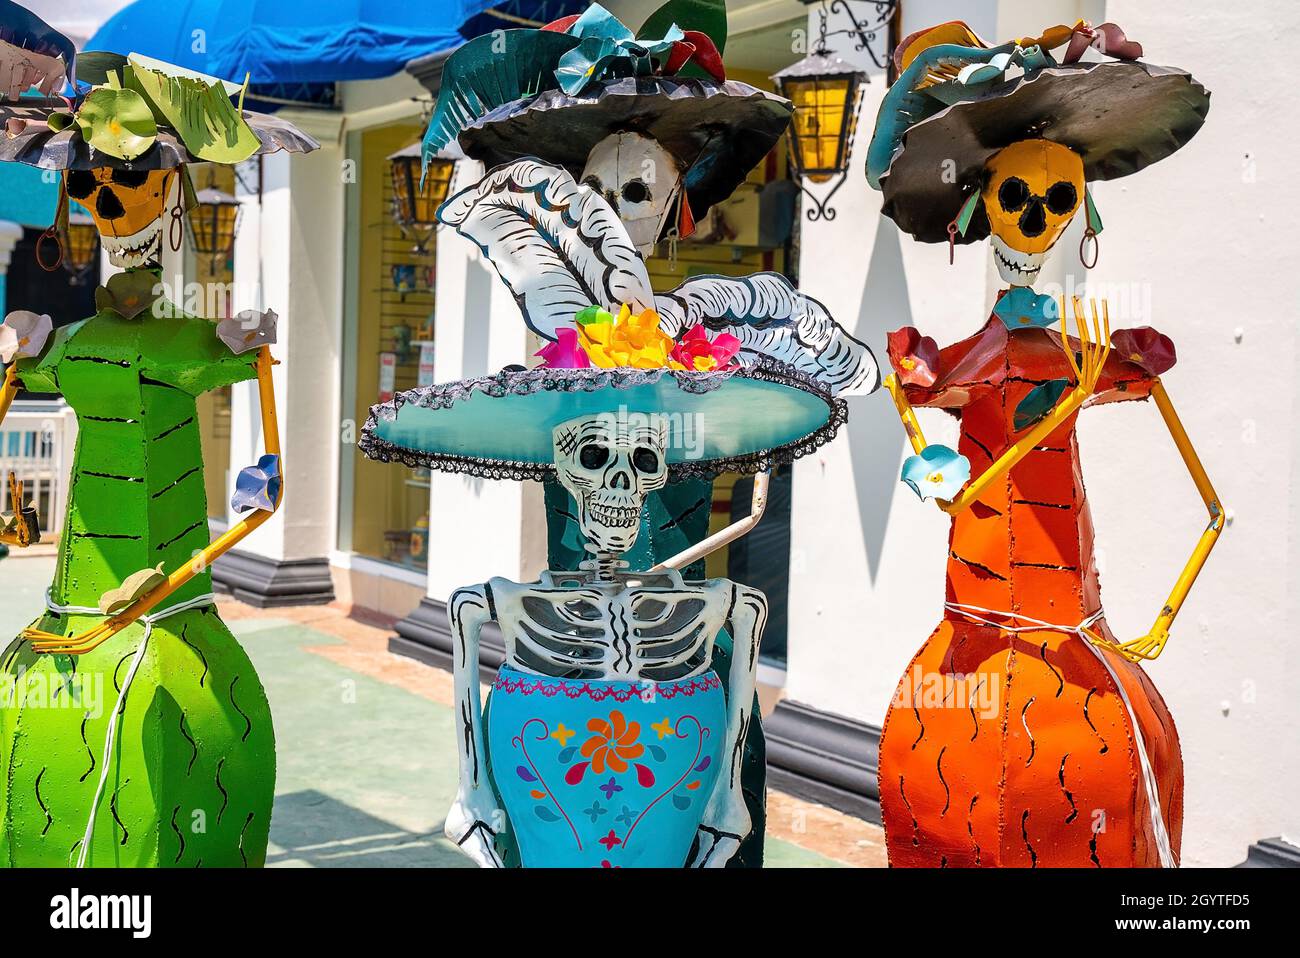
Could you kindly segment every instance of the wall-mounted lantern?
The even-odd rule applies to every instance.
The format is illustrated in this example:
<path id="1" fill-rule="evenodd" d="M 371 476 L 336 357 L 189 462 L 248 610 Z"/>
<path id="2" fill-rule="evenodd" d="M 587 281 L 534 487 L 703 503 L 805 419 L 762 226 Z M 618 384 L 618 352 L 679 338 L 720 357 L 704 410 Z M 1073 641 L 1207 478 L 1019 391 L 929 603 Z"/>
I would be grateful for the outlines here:
<path id="1" fill-rule="evenodd" d="M 230 257 L 235 239 L 240 203 L 236 197 L 214 187 L 210 186 L 196 192 L 197 205 L 189 212 L 191 242 L 196 254 L 211 257 L 214 270 L 220 261 Z"/>
<path id="2" fill-rule="evenodd" d="M 421 143 L 417 142 L 389 156 L 393 190 L 393 213 L 395 221 L 405 230 L 410 230 L 416 237 L 415 251 L 422 254 L 437 225 L 436 210 L 447 199 L 455 164 L 453 159 L 437 156 L 432 159 L 422 177 Z"/>
<path id="3" fill-rule="evenodd" d="M 98 263 L 99 235 L 93 219 L 87 214 L 78 210 L 71 210 L 59 241 L 63 251 L 62 265 L 71 275 L 70 282 L 74 285 L 82 285 Z"/>
<path id="4" fill-rule="evenodd" d="M 804 191 L 816 205 L 807 211 L 808 220 L 835 219 L 836 211 L 826 205 L 846 179 L 863 83 L 867 81 L 866 73 L 824 50 L 819 50 L 773 76 L 778 92 L 793 102 L 795 110 L 789 131 L 791 164 L 795 176 L 820 184 L 839 177 L 832 189 L 821 199 L 804 187 Z"/>
<path id="5" fill-rule="evenodd" d="M 874 20 L 860 21 L 847 0 L 834 0 L 830 3 L 823 2 L 820 11 L 820 32 L 813 53 L 772 76 L 779 93 L 794 103 L 795 111 L 789 131 L 791 165 L 802 190 L 816 204 L 806 212 L 810 221 L 835 219 L 836 211 L 827 205 L 847 176 L 863 85 L 869 81 L 866 72 L 831 53 L 827 41 L 830 36 L 844 35 L 854 38 L 856 50 L 867 52 L 876 66 L 883 68 L 888 59 L 880 60 L 873 45 L 880 30 L 895 31 L 897 8 L 896 0 L 873 2 Z M 803 185 L 804 177 L 817 184 L 837 180 L 826 196 L 819 198 Z M 829 13 L 842 13 L 853 26 L 835 31 L 828 31 Z"/>

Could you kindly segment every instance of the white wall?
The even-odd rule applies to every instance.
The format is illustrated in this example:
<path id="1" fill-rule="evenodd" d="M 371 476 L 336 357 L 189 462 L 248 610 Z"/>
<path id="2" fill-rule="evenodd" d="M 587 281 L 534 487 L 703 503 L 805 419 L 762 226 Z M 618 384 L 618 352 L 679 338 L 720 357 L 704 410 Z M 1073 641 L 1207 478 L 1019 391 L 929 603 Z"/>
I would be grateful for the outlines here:
<path id="1" fill-rule="evenodd" d="M 1300 565 L 1294 497 L 1300 475 L 1300 434 L 1293 417 L 1300 391 L 1292 222 L 1300 206 L 1294 159 L 1300 146 L 1300 111 L 1262 66 L 1285 61 L 1284 46 L 1300 27 L 1300 10 L 1284 0 L 1239 4 L 907 0 L 902 34 L 959 16 L 994 43 L 1080 16 L 1117 22 L 1146 47 L 1146 60 L 1188 69 L 1214 94 L 1207 124 L 1181 152 L 1145 172 L 1093 188 L 1105 224 L 1098 267 L 1089 276 L 1077 263 L 1078 223 L 1064 239 L 1043 283 L 1089 282 L 1126 312 L 1116 326 L 1152 324 L 1175 338 L 1181 360 L 1164 380 L 1232 519 L 1179 620 L 1164 656 L 1148 667 L 1179 725 L 1186 770 L 1185 864 L 1225 864 L 1240 862 L 1249 843 L 1278 833 L 1300 839 L 1300 758 L 1295 747 L 1300 673 L 1286 623 L 1300 608 Z M 896 481 L 906 442 L 884 392 L 853 403 L 847 434 L 795 468 L 789 697 L 870 722 L 881 722 L 896 680 L 941 615 L 948 520 Z M 867 92 L 850 180 L 836 196 L 837 221 L 804 226 L 800 285 L 869 343 L 884 363 L 884 332 L 912 323 L 944 345 L 969 335 L 983 323 L 998 285 L 984 244 L 957 250 L 956 266 L 947 266 L 947 247 L 918 245 L 878 215 L 879 197 L 865 183 L 862 166 L 883 83 L 877 76 Z M 1118 635 L 1131 638 L 1146 633 L 1206 521 L 1204 510 L 1152 403 L 1094 409 L 1082 417 L 1079 442 L 1094 515 L 1107 616 Z M 922 421 L 932 442 L 956 435 L 948 416 L 925 412 Z"/>
<path id="2" fill-rule="evenodd" d="M 533 482 L 494 481 L 434 471 L 431 478 L 429 596 L 444 601 L 457 588 L 499 576 L 529 581 L 545 564 L 545 530 L 540 508 L 540 485 Z M 446 227 L 437 228 L 435 376 L 442 383 L 494 373 L 509 364 L 520 364 L 539 347 L 531 341 L 514 301 L 492 266 L 473 243 Z M 467 160 L 457 163 L 451 193 L 471 185 L 483 176 L 482 164 Z"/>

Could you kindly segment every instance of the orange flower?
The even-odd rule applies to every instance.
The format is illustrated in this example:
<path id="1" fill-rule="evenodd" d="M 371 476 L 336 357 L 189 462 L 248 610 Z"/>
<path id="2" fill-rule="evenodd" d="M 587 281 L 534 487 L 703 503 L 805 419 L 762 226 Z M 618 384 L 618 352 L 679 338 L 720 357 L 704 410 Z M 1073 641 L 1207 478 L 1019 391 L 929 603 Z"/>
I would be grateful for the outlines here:
<path id="1" fill-rule="evenodd" d="M 686 368 L 668 356 L 675 346 L 675 341 L 662 332 L 659 326 L 660 317 L 652 308 L 634 316 L 629 307 L 624 304 L 616 317 L 593 308 L 579 313 L 578 326 L 579 342 L 595 367 L 612 368 L 626 367 L 648 369 L 666 368 L 681 369 Z"/>
<path id="2" fill-rule="evenodd" d="M 637 743 L 640 733 L 640 724 L 636 722 L 627 722 L 620 710 L 612 710 L 608 720 L 594 718 L 588 721 L 587 729 L 595 734 L 586 740 L 581 749 L 582 756 L 591 760 L 591 769 L 594 774 L 603 774 L 607 768 L 614 773 L 622 773 L 628 770 L 627 760 L 639 758 L 644 753 L 644 746 Z"/>

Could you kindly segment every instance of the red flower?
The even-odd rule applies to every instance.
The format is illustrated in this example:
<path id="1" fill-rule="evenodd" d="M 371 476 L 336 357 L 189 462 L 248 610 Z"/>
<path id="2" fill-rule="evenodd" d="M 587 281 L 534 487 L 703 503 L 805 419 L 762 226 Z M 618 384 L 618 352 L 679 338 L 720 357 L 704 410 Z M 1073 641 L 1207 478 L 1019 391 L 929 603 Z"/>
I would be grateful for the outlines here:
<path id="1" fill-rule="evenodd" d="M 696 324 L 684 333 L 673 348 L 669 358 L 689 371 L 711 371 L 727 369 L 737 365 L 734 360 L 742 345 L 736 337 L 726 333 L 720 333 L 711 340 L 702 325 Z"/>
<path id="2" fill-rule="evenodd" d="M 930 387 L 936 382 L 938 372 L 939 352 L 934 338 L 922 336 L 915 327 L 910 326 L 888 333 L 887 338 L 887 350 L 890 361 L 900 380 L 903 384 Z"/>
<path id="3" fill-rule="evenodd" d="M 1136 365 L 1152 376 L 1158 376 L 1172 367 L 1176 361 L 1176 353 L 1173 341 L 1150 326 L 1116 330 L 1111 334 L 1111 344 L 1121 359 Z"/>
<path id="4" fill-rule="evenodd" d="M 685 30 L 684 39 L 674 44 L 663 70 L 665 75 L 675 75 L 689 63 L 693 63 L 720 82 L 724 82 L 726 78 L 722 57 L 712 39 L 701 31 Z"/>

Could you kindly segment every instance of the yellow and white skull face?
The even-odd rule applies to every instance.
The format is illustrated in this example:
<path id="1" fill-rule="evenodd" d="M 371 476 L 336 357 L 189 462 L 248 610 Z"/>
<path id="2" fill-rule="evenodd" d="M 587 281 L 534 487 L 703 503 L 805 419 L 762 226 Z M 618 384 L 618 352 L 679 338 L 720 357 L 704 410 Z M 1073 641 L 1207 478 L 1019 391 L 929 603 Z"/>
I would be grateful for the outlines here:
<path id="1" fill-rule="evenodd" d="M 987 163 L 982 199 L 990 223 L 995 263 L 1003 280 L 1014 285 L 1027 286 L 1035 281 L 1048 253 L 1079 209 L 1084 196 L 1085 184 L 1083 164 L 1080 155 L 1059 144 L 1043 139 L 1018 141 L 994 154 Z"/>
<path id="2" fill-rule="evenodd" d="M 90 213 L 101 236 L 103 248 L 114 265 L 124 268 L 138 267 L 157 259 L 160 254 L 162 223 L 173 170 L 136 171 L 107 168 L 65 171 L 64 180 L 68 196 L 82 204 Z"/>

